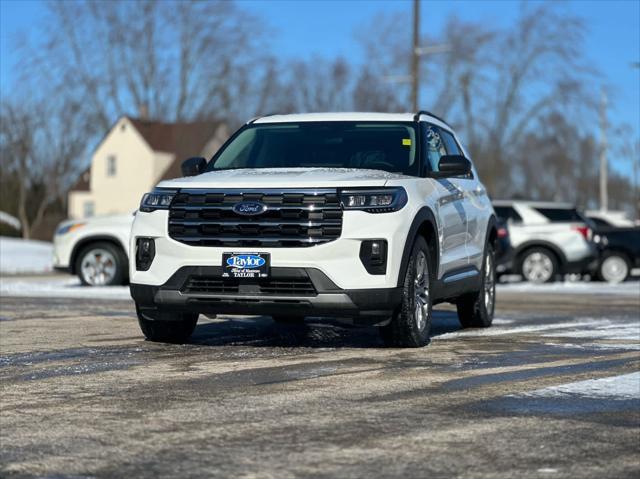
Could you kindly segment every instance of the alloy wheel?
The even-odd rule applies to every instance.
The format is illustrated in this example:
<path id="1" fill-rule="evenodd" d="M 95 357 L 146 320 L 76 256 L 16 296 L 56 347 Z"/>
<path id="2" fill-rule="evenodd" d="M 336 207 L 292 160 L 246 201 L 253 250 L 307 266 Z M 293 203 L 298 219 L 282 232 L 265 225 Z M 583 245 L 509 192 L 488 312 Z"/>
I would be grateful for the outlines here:
<path id="1" fill-rule="evenodd" d="M 543 283 L 548 281 L 552 276 L 554 268 L 552 258 L 541 252 L 537 251 L 526 256 L 521 269 L 526 280 L 537 283 Z"/>
<path id="2" fill-rule="evenodd" d="M 83 277 L 87 283 L 93 286 L 103 286 L 111 283 L 116 273 L 116 260 L 112 253 L 102 248 L 98 248 L 89 251 L 83 258 L 81 264 L 81 272 Z"/>
<path id="3" fill-rule="evenodd" d="M 618 256 L 608 256 L 603 262 L 601 266 L 601 273 L 602 277 L 606 282 L 613 283 L 619 283 L 625 280 L 628 274 L 628 266 L 625 260 Z"/>
<path id="4" fill-rule="evenodd" d="M 414 280 L 414 320 L 419 331 L 423 331 L 427 324 L 429 312 L 430 292 L 428 264 L 424 251 L 419 251 L 416 258 L 416 262 Z"/>
<path id="5" fill-rule="evenodd" d="M 494 260 L 492 254 L 488 253 L 486 256 L 485 265 L 484 292 L 484 297 L 485 309 L 490 315 L 493 311 L 495 299 L 495 283 Z"/>

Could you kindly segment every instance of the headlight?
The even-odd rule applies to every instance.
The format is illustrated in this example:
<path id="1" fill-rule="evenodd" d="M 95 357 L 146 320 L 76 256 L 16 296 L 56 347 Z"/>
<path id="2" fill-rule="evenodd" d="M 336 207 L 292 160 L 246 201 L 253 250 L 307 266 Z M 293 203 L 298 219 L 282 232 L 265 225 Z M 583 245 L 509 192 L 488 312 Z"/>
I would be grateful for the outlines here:
<path id="1" fill-rule="evenodd" d="M 397 211 L 403 208 L 407 202 L 407 195 L 404 188 L 398 187 L 389 187 L 391 188 L 342 190 L 340 194 L 341 203 L 343 208 L 349 210 L 360 210 L 372 213 L 384 213 Z"/>
<path id="2" fill-rule="evenodd" d="M 168 209 L 177 191 L 175 190 L 156 188 L 151 192 L 144 195 L 141 201 L 140 207 L 140 211 L 145 212 L 150 212 L 161 209 Z"/>
<path id="3" fill-rule="evenodd" d="M 86 224 L 84 223 L 71 223 L 69 224 L 63 225 L 58 228 L 55 233 L 56 236 L 58 236 L 66 234 L 82 227 Z"/>

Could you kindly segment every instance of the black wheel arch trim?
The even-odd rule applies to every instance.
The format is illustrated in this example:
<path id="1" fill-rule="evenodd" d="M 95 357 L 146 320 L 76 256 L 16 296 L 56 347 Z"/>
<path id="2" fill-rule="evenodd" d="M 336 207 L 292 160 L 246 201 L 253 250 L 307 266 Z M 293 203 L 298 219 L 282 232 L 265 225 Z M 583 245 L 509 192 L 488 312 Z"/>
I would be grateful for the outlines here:
<path id="1" fill-rule="evenodd" d="M 428 223 L 434 231 L 436 242 L 432 245 L 435 249 L 435 254 L 436 264 L 439 260 L 439 252 L 438 227 L 435 216 L 429 207 L 422 207 L 417 213 L 414 218 L 408 232 L 403 251 L 401 260 L 399 273 L 397 281 L 397 286 L 402 287 L 409 261 L 409 257 L 419 231 L 423 224 Z M 436 271 L 439 265 L 437 264 L 431 268 L 435 267 Z"/>
<path id="2" fill-rule="evenodd" d="M 120 248 L 123 254 L 123 257 L 127 263 L 126 266 L 126 275 L 128 278 L 128 258 L 127 249 L 117 237 L 110 235 L 97 235 L 95 236 L 88 236 L 78 241 L 74 246 L 70 257 L 69 266 L 69 272 L 72 274 L 76 274 L 76 264 L 79 254 L 88 244 L 99 242 L 109 242 Z"/>
<path id="3" fill-rule="evenodd" d="M 492 243 L 492 245 L 495 249 L 497 238 L 497 220 L 495 215 L 491 214 L 487 223 L 487 226 L 485 234 L 485 245 L 488 243 L 492 233 L 495 233 Z"/>
<path id="4" fill-rule="evenodd" d="M 619 246 L 616 246 L 612 248 L 605 248 L 601 254 L 603 260 L 606 256 L 614 254 L 620 256 L 624 256 L 626 260 L 629 264 L 633 264 L 634 260 L 634 256 L 631 251 Z"/>

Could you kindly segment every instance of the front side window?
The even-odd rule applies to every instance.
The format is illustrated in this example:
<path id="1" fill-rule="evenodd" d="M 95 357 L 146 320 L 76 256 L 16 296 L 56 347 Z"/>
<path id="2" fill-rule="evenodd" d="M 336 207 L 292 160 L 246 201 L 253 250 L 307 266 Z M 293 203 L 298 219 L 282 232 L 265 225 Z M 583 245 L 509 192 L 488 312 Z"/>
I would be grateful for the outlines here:
<path id="1" fill-rule="evenodd" d="M 107 157 L 107 176 L 112 177 L 116 175 L 117 171 L 116 157 L 113 155 L 111 155 Z"/>
<path id="2" fill-rule="evenodd" d="M 267 124 L 256 124 L 250 125 L 241 130 L 225 148 L 218 153 L 208 165 L 207 171 L 244 168 L 342 168 L 371 169 L 419 176 L 419 161 L 416 152 L 417 143 L 416 124 L 408 122 L 389 123 L 371 122 L 301 122 L 299 123 Z"/>
<path id="3" fill-rule="evenodd" d="M 612 224 L 605 220 L 601 218 L 595 217 L 589 217 L 588 219 L 598 227 L 610 227 L 613 225 Z"/>
<path id="4" fill-rule="evenodd" d="M 426 124 L 424 131 L 424 140 L 423 142 L 425 151 L 425 155 L 429 164 L 430 171 L 439 171 L 439 162 L 441 157 L 447 154 L 441 134 L 441 130 L 432 125 Z"/>

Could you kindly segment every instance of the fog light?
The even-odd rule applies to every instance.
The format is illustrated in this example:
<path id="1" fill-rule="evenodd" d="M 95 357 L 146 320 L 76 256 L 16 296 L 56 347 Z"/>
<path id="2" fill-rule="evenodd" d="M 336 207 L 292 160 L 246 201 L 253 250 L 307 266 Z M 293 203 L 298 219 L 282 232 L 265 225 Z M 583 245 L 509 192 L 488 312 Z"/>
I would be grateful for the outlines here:
<path id="1" fill-rule="evenodd" d="M 387 241 L 379 239 L 377 240 L 369 240 L 361 242 L 360 254 L 360 258 L 365 268 L 369 274 L 381 275 L 386 273 L 387 253 Z"/>
<path id="2" fill-rule="evenodd" d="M 381 250 L 381 245 L 379 241 L 373 241 L 371 244 L 371 255 L 372 259 L 379 259 Z"/>
<path id="3" fill-rule="evenodd" d="M 141 271 L 147 271 L 150 267 L 152 263 L 155 256 L 155 244 L 154 239 L 150 238 L 137 238 L 136 243 L 136 253 L 135 257 L 136 265 L 136 270 Z"/>

